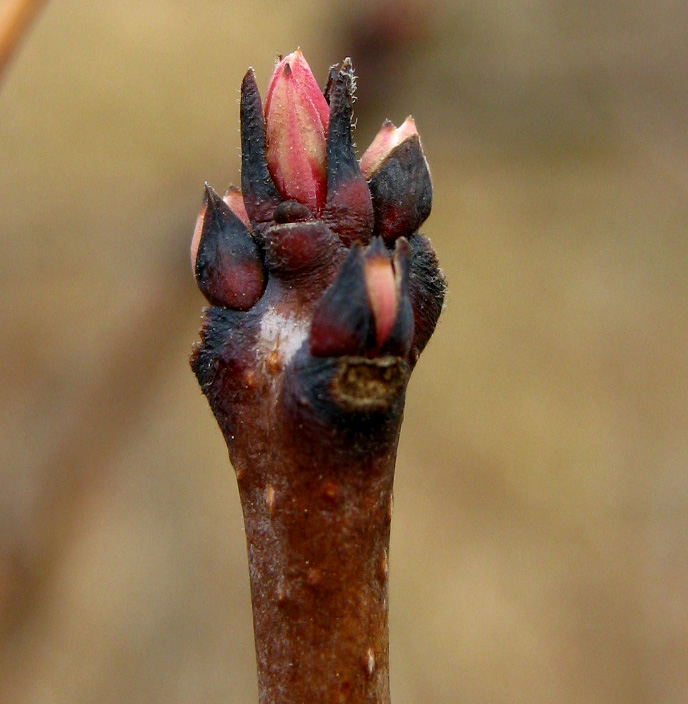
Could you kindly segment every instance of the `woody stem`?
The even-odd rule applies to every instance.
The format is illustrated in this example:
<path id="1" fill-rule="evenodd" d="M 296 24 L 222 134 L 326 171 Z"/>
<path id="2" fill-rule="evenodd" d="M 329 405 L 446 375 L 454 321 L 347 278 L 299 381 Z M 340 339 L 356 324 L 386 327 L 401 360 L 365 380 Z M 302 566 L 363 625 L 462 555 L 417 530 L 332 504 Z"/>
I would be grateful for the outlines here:
<path id="1" fill-rule="evenodd" d="M 246 529 L 258 671 L 260 704 L 329 704 L 339 702 L 362 704 L 389 704 L 388 643 L 388 559 L 394 468 L 404 391 L 397 389 L 390 407 L 374 415 L 348 406 L 336 420 L 313 408 L 303 395 L 284 393 L 276 403 L 263 397 L 258 406 L 244 407 L 237 419 L 244 432 L 226 436 L 237 477 Z M 348 395 L 343 404 L 362 403 L 366 408 L 380 400 L 371 389 L 363 386 L 357 402 Z M 349 360 L 326 364 L 350 371 Z M 334 405 L 343 401 L 330 380 Z"/>

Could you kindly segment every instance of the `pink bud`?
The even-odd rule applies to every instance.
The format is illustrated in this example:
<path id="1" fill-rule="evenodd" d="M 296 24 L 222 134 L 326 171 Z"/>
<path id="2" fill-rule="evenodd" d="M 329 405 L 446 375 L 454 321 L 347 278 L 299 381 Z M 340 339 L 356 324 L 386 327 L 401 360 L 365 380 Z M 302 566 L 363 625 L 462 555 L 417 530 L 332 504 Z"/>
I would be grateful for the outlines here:
<path id="1" fill-rule="evenodd" d="M 360 161 L 360 167 L 367 180 L 370 178 L 394 148 L 410 137 L 418 134 L 413 117 L 409 116 L 398 129 L 390 120 L 386 120 L 371 144 L 363 155 Z"/>
<path id="2" fill-rule="evenodd" d="M 265 103 L 266 137 L 266 153 L 268 168 L 277 188 L 285 198 L 299 201 L 309 207 L 313 213 L 319 213 L 324 205 L 327 191 L 326 144 L 329 116 L 329 107 L 301 51 L 297 49 L 279 62 L 270 81 Z"/>

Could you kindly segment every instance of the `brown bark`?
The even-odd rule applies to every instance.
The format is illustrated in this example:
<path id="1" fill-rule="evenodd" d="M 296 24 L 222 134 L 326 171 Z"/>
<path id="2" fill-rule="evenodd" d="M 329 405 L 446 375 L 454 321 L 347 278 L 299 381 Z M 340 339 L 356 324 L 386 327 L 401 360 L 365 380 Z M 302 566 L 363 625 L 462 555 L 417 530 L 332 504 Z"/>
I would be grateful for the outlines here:
<path id="1" fill-rule="evenodd" d="M 246 529 L 261 704 L 283 704 L 353 702 L 360 704 L 389 704 L 388 643 L 388 558 L 394 466 L 400 418 L 398 397 L 392 405 L 392 417 L 369 419 L 378 431 L 352 453 L 353 435 L 345 432 L 338 438 L 309 417 L 312 407 L 302 406 L 301 420 L 311 429 L 300 433 L 291 413 L 294 407 L 285 397 L 265 426 L 255 434 L 256 418 L 266 418 L 275 399 L 268 395 L 261 397 L 257 407 L 248 404 L 240 415 L 247 417 L 230 446 L 237 476 Z M 371 397 L 362 395 L 359 399 L 364 405 Z M 342 359 L 341 365 L 350 368 L 350 362 Z"/>
<path id="2" fill-rule="evenodd" d="M 290 342 L 286 338 L 247 368 L 239 343 L 230 346 L 236 355 L 217 365 L 212 387 L 226 390 L 211 401 L 224 433 L 238 482 L 246 530 L 261 704 L 283 704 L 353 702 L 360 704 L 389 704 L 387 574 L 394 466 L 408 372 L 407 364 L 393 356 L 374 359 L 350 357 L 316 359 L 301 350 L 285 368 L 283 359 Z M 199 368 L 204 356 L 199 352 L 195 362 Z M 260 350 L 260 340 L 250 345 Z"/>

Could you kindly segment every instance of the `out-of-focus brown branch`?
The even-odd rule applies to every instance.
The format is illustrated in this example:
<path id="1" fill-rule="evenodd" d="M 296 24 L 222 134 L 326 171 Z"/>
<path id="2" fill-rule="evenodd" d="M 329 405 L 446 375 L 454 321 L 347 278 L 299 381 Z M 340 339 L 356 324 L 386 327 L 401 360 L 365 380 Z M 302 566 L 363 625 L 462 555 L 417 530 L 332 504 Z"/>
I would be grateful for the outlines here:
<path id="1" fill-rule="evenodd" d="M 3 73 L 12 55 L 27 32 L 31 24 L 47 0 L 7 0 L 0 7 L 0 79 L 2 79 Z"/>
<path id="2" fill-rule="evenodd" d="M 0 541 L 0 603 L 9 604 L 10 608 L 0 609 L 0 652 L 8 642 L 11 648 L 11 634 L 28 622 L 50 581 L 81 515 L 81 502 L 94 485 L 94 473 L 102 480 L 110 453 L 121 447 L 127 435 L 138 423 L 146 401 L 167 367 L 171 355 L 178 355 L 180 351 L 179 335 L 171 326 L 191 317 L 197 308 L 197 301 L 191 294 L 191 285 L 178 263 L 176 254 L 151 283 L 149 297 L 138 301 L 136 312 L 128 322 L 126 329 L 117 330 L 112 336 L 110 359 L 104 360 L 99 383 L 94 384 L 82 402 L 81 411 L 66 421 L 59 443 L 48 456 L 40 475 L 45 478 L 36 511 L 32 551 Z M 162 310 L 184 310 L 186 306 L 187 315 L 173 318 L 161 314 Z"/>

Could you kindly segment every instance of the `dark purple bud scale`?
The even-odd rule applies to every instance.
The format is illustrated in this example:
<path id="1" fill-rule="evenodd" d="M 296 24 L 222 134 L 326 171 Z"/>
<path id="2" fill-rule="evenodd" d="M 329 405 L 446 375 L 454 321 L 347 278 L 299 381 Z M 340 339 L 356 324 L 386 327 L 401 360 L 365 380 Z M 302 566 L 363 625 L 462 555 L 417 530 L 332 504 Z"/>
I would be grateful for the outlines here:
<path id="1" fill-rule="evenodd" d="M 327 200 L 323 218 L 347 246 L 355 241 L 367 242 L 372 234 L 373 224 L 373 213 L 370 192 L 357 160 L 353 145 L 352 130 L 352 107 L 354 84 L 353 72 L 350 62 L 347 58 L 343 63 L 331 86 L 330 97 L 330 118 L 327 142 Z"/>
<path id="2" fill-rule="evenodd" d="M 262 104 L 253 70 L 249 69 L 242 82 L 240 107 L 241 125 L 241 152 L 242 156 L 241 173 L 241 181 L 246 211 L 254 225 L 269 222 L 276 207 L 282 200 L 268 170 L 265 146 L 265 129 Z"/>
<path id="3" fill-rule="evenodd" d="M 206 184 L 205 211 L 202 217 L 201 234 L 195 262 L 195 275 L 199 287 L 210 303 L 238 310 L 248 310 L 258 301 L 265 287 L 265 274 L 263 266 L 263 256 L 259 248 L 244 225 L 212 188 Z"/>
<path id="4" fill-rule="evenodd" d="M 419 139 L 417 135 L 407 139 L 389 153 L 386 159 L 370 179 L 369 184 L 375 215 L 375 235 L 382 236 L 388 244 L 401 236 L 408 237 L 415 233 L 430 214 L 432 203 L 432 185 L 426 160 L 421 148 Z"/>
<path id="5" fill-rule="evenodd" d="M 361 245 L 354 243 L 334 282 L 324 293 L 314 312 L 309 339 L 311 354 L 318 357 L 327 357 L 347 355 L 363 356 L 369 348 L 374 346 L 374 322 L 365 282 L 364 259 Z"/>

